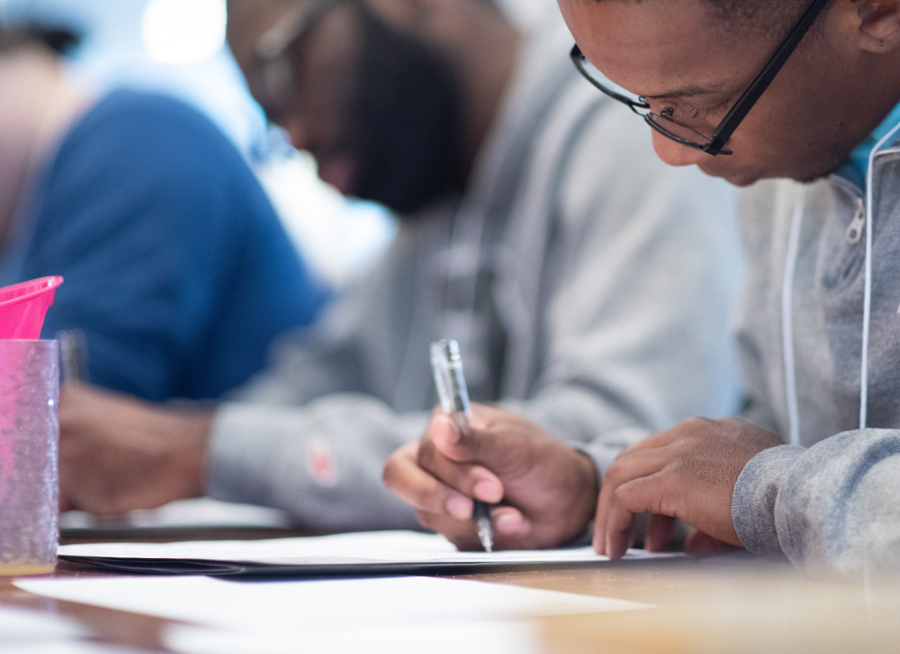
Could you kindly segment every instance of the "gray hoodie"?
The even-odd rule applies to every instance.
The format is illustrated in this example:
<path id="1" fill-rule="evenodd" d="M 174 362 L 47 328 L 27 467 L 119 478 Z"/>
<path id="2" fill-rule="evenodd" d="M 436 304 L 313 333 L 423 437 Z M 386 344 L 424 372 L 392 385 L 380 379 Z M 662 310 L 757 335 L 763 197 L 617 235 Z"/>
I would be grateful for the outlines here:
<path id="1" fill-rule="evenodd" d="M 213 497 L 285 508 L 304 524 L 334 530 L 417 526 L 414 511 L 383 488 L 380 477 L 385 460 L 398 447 L 421 436 L 436 400 L 429 364 L 429 342 L 444 336 L 460 340 L 472 400 L 505 404 L 569 442 L 584 442 L 599 436 L 601 472 L 625 445 L 695 414 L 718 414 L 733 410 L 737 396 L 737 364 L 727 326 L 741 266 L 734 191 L 723 182 L 706 177 L 696 170 L 667 168 L 654 154 L 647 129 L 629 110 L 600 94 L 578 75 L 567 56 L 572 41 L 554 6 L 539 33 L 531 36 L 465 196 L 459 203 L 403 223 L 396 241 L 375 271 L 327 316 L 314 338 L 284 342 L 269 370 L 217 413 L 210 445 L 207 490 Z"/>
<path id="2" fill-rule="evenodd" d="M 900 569 L 900 290 L 900 151 L 896 145 L 876 154 L 873 167 L 871 324 L 869 330 L 866 429 L 860 429 L 860 393 L 865 275 L 865 232 L 858 229 L 866 217 L 862 179 L 849 168 L 809 186 L 787 181 L 761 182 L 744 193 L 741 210 L 749 272 L 741 321 L 740 344 L 748 400 L 747 419 L 780 435 L 789 444 L 762 452 L 746 465 L 734 490 L 732 511 L 737 533 L 746 548 L 760 555 L 785 556 L 806 570 L 854 575 L 885 568 Z M 796 231 L 796 255 L 789 248 L 792 223 Z M 789 262 L 794 262 L 793 277 L 784 274 Z M 781 311 L 786 292 L 790 310 Z"/>

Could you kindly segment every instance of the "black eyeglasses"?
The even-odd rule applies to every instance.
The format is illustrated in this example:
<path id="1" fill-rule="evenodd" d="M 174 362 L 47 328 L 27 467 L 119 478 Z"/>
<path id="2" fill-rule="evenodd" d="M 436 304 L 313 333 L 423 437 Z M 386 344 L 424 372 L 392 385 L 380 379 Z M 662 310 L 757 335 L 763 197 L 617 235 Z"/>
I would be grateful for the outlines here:
<path id="1" fill-rule="evenodd" d="M 362 6 L 361 0 L 315 0 L 309 3 L 298 3 L 294 11 L 290 12 L 273 27 L 261 37 L 256 49 L 257 73 L 250 82 L 252 93 L 264 110 L 269 120 L 278 123 L 288 116 L 296 99 L 295 95 L 297 62 L 290 47 L 308 33 L 333 9 L 344 3 Z"/>
<path id="2" fill-rule="evenodd" d="M 723 147 L 772 81 L 827 4 L 830 0 L 814 0 L 806 11 L 757 76 L 731 108 L 710 136 L 684 124 L 667 115 L 667 109 L 660 114 L 651 113 L 649 104 L 644 97 L 632 94 L 614 84 L 587 61 L 577 44 L 572 49 L 570 55 L 577 69 L 591 84 L 610 97 L 625 104 L 644 119 L 653 129 L 679 144 L 702 151 L 710 155 L 729 155 L 733 152 Z"/>

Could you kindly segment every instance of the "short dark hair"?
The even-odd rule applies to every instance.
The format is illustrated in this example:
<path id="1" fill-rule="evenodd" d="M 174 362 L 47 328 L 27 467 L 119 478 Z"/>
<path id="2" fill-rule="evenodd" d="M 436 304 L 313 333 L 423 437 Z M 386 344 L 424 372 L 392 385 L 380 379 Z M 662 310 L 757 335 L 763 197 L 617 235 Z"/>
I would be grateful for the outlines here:
<path id="1" fill-rule="evenodd" d="M 724 28 L 729 31 L 753 29 L 758 30 L 787 30 L 788 26 L 797 20 L 810 3 L 810 0 L 699 0 L 707 9 L 710 15 Z M 660 1 L 662 0 L 615 0 L 622 2 L 633 2 Z M 607 0 L 593 0 L 598 3 Z"/>
<path id="2" fill-rule="evenodd" d="M 786 31 L 795 23 L 810 4 L 810 0 L 702 0 L 708 7 L 710 13 L 729 29 L 734 30 L 742 29 L 773 30 L 782 30 Z"/>
<path id="3" fill-rule="evenodd" d="M 42 46 L 60 56 L 67 56 L 82 42 L 82 36 L 73 30 L 61 27 L 26 25 L 11 27 L 0 24 L 0 53 L 14 50 L 28 46 Z"/>

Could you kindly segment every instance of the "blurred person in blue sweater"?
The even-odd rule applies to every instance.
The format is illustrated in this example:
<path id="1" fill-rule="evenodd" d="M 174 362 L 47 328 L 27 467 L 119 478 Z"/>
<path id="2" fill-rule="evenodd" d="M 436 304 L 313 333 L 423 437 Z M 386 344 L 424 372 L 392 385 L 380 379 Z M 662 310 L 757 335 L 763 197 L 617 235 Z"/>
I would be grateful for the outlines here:
<path id="1" fill-rule="evenodd" d="M 93 98 L 64 72 L 62 54 L 78 39 L 66 31 L 0 23 L 0 226 L 0 286 L 55 273 L 66 278 L 46 319 L 42 337 L 51 339 L 60 330 L 77 329 L 86 336 L 89 382 L 149 400 L 217 398 L 264 366 L 268 344 L 278 333 L 313 322 L 328 293 L 304 266 L 255 176 L 232 143 L 206 117 L 180 102 L 161 95 L 119 89 Z"/>

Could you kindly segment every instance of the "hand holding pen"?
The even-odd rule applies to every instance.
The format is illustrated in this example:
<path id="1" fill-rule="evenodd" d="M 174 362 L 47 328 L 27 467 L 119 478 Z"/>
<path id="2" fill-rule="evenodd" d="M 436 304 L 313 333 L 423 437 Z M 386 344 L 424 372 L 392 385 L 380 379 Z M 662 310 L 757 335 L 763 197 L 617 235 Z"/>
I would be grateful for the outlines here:
<path id="1" fill-rule="evenodd" d="M 471 527 L 473 508 L 472 499 L 476 494 L 491 506 L 491 531 L 495 549 L 529 549 L 557 547 L 583 535 L 596 510 L 600 476 L 592 460 L 527 419 L 501 407 L 472 404 L 472 421 L 466 429 L 459 431 L 454 418 L 436 414 L 420 440 L 401 445 L 387 460 L 383 475 L 384 483 L 393 493 L 413 507 L 422 526 L 445 536 L 460 549 L 472 549 L 477 543 Z"/>
<path id="2" fill-rule="evenodd" d="M 431 362 L 438 394 L 443 412 L 452 418 L 460 430 L 466 429 L 471 418 L 471 409 L 457 341 L 444 339 L 431 344 Z M 482 500 L 474 499 L 472 518 L 476 525 L 479 539 L 486 552 L 491 552 L 493 548 L 493 536 L 491 522 L 490 506 Z"/>

